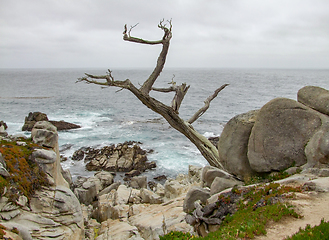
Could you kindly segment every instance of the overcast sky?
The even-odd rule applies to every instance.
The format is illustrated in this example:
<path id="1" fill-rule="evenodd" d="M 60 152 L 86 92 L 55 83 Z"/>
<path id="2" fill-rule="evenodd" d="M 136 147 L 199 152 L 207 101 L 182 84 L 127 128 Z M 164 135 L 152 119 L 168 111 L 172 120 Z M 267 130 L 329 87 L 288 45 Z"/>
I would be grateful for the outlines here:
<path id="1" fill-rule="evenodd" d="M 329 0 L 323 0 L 168 0 L 162 1 L 152 0 L 10 0 L 0 0 L 0 68 L 41 68 L 46 67 L 63 68 L 89 67 L 106 68 L 123 68 L 154 67 L 162 45 L 149 46 L 122 41 L 123 24 L 130 26 L 139 23 L 130 35 L 150 40 L 160 40 L 164 32 L 156 27 L 161 19 L 172 19 L 173 27 L 173 36 L 165 67 L 260 68 L 329 68 Z"/>

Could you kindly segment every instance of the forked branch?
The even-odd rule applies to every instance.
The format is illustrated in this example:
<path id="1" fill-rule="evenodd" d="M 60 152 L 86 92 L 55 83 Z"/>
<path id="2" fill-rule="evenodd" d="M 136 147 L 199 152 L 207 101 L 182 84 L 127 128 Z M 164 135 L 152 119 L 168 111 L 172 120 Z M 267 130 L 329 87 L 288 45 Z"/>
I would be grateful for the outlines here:
<path id="1" fill-rule="evenodd" d="M 189 85 L 187 86 L 186 87 L 186 83 L 182 83 L 182 84 L 177 86 L 175 82 L 174 83 L 172 79 L 172 86 L 171 86 L 168 88 L 152 88 L 152 90 L 165 93 L 172 92 L 176 92 L 171 103 L 171 106 L 178 115 L 180 106 L 187 92 L 190 87 Z"/>
<path id="2" fill-rule="evenodd" d="M 169 44 L 172 37 L 172 25 L 171 20 L 167 21 L 169 25 L 169 27 L 165 24 L 163 19 L 158 25 L 158 27 L 164 31 L 164 34 L 162 40 L 152 41 L 134 37 L 133 38 L 130 34 L 131 31 L 136 25 L 130 28 L 129 32 L 127 32 L 127 25 L 124 26 L 123 39 L 126 41 L 137 43 L 153 45 L 157 44 L 161 44 L 163 45 L 162 50 L 158 58 L 156 67 L 155 68 L 149 77 L 144 83 L 140 89 L 143 93 L 148 94 L 151 90 L 154 83 L 162 71 L 165 63 L 167 54 L 169 49 Z"/>
<path id="3" fill-rule="evenodd" d="M 209 96 L 205 101 L 205 105 L 195 113 L 193 117 L 187 122 L 180 118 L 179 113 L 179 108 L 190 86 L 185 83 L 177 86 L 173 79 L 169 84 L 172 85 L 168 88 L 154 88 L 153 85 L 163 69 L 166 59 L 172 34 L 172 27 L 171 20 L 164 24 L 164 20 L 161 20 L 158 26 L 164 32 L 163 39 L 156 41 L 151 41 L 133 37 L 131 36 L 131 32 L 137 25 L 132 26 L 128 31 L 127 25 L 124 26 L 123 39 L 126 41 L 145 44 L 162 44 L 162 50 L 158 57 L 156 66 L 149 77 L 138 90 L 129 79 L 122 81 L 115 80 L 112 75 L 112 73 L 109 69 L 107 74 L 99 76 L 85 73 L 85 77 L 78 79 L 78 82 L 83 82 L 106 86 L 113 86 L 128 90 L 136 96 L 142 103 L 153 111 L 163 116 L 172 127 L 183 134 L 198 148 L 200 152 L 211 165 L 223 169 L 223 167 L 219 159 L 219 154 L 217 149 L 210 141 L 195 130 L 191 124 L 206 112 L 209 107 L 211 101 L 217 96 L 219 92 L 225 88 L 228 84 L 225 84 L 216 90 L 213 95 Z M 162 92 L 176 92 L 170 107 L 166 105 L 154 98 L 150 97 L 149 92 L 152 90 Z"/>
<path id="4" fill-rule="evenodd" d="M 215 90 L 215 92 L 204 101 L 205 105 L 196 112 L 188 121 L 188 123 L 192 124 L 194 122 L 204 114 L 208 109 L 210 105 L 210 103 L 213 99 L 217 97 L 218 93 L 223 90 L 226 86 L 230 85 L 228 84 L 224 84 L 219 88 Z"/>
<path id="5" fill-rule="evenodd" d="M 91 83 L 94 84 L 105 86 L 113 86 L 122 88 L 126 89 L 130 89 L 130 88 L 132 85 L 131 81 L 128 79 L 127 79 L 124 81 L 120 81 L 114 80 L 113 76 L 112 75 L 112 71 L 110 70 L 107 71 L 109 72 L 105 75 L 94 75 L 86 73 L 85 72 L 86 77 L 79 78 L 77 82 L 85 82 L 89 84 Z M 102 79 L 106 80 L 106 82 L 102 82 L 94 80 L 95 79 Z"/>

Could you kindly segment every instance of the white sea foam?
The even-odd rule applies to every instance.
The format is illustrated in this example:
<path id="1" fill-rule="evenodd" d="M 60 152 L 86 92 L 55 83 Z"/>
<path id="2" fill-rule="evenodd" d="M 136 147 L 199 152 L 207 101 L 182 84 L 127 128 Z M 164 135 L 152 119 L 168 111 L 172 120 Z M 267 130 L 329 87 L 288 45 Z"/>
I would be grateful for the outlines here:
<path id="1" fill-rule="evenodd" d="M 62 120 L 80 125 L 82 128 L 59 133 L 59 145 L 72 144 L 71 148 L 63 153 L 66 157 L 71 157 L 74 151 L 82 147 L 97 146 L 128 141 L 139 141 L 143 143 L 141 147 L 145 149 L 154 149 L 154 153 L 149 154 L 149 159 L 156 161 L 158 166 L 156 171 L 148 171 L 148 175 L 166 174 L 173 176 L 179 173 L 186 173 L 189 164 L 202 166 L 207 164 L 197 148 L 182 135 L 172 128 L 158 115 L 144 106 L 128 91 L 115 92 L 112 88 L 101 90 L 99 87 L 80 83 L 76 85 L 74 80 L 83 75 L 84 70 L 78 69 L 37 70 L 39 69 L 10 70 L 0 69 L 0 81 L 4 87 L 0 88 L 0 120 L 7 122 L 9 134 L 22 133 L 21 128 L 28 113 L 39 111 L 46 113 L 51 120 Z M 217 98 L 213 100 L 209 109 L 193 126 L 206 137 L 219 136 L 225 123 L 238 114 L 262 107 L 266 103 L 276 97 L 285 97 L 296 99 L 297 91 L 305 85 L 314 85 L 329 89 L 328 70 L 299 70 L 215 69 L 211 70 L 193 69 L 184 70 L 172 69 L 163 71 L 157 84 L 161 84 L 172 78 L 173 71 L 179 82 L 188 82 L 191 87 L 182 104 L 179 115 L 184 119 L 189 119 L 218 85 L 231 84 L 221 92 Z M 138 82 L 150 73 L 146 70 L 116 70 L 114 75 L 125 80 L 128 74 L 130 79 Z M 84 162 L 74 162 L 70 159 L 66 162 L 62 163 L 64 168 L 70 169 L 73 176 L 91 174 L 85 171 Z M 172 98 L 167 94 L 158 93 L 154 96 L 161 95 L 161 99 L 170 104 Z M 36 93 L 43 97 L 45 92 L 54 98 L 39 98 Z M 27 96 L 23 99 L 11 97 Z"/>

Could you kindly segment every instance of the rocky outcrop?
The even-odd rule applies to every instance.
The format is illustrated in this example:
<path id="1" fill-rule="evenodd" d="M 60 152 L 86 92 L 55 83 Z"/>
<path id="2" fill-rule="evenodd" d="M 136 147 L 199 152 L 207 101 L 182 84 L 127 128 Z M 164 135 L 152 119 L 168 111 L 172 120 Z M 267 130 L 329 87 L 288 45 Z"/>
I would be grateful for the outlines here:
<path id="1" fill-rule="evenodd" d="M 188 175 L 180 175 L 173 179 L 168 179 L 163 187 L 159 182 L 154 189 L 154 191 L 147 189 L 146 179 L 142 176 L 132 178 L 130 185 L 136 186 L 136 188 L 118 183 L 113 183 L 103 189 L 105 185 L 101 186 L 97 195 L 92 203 L 88 203 L 88 207 L 83 207 L 86 211 L 85 215 L 86 229 L 86 237 L 93 239 L 96 230 L 98 235 L 97 239 L 153 239 L 159 239 L 159 235 L 163 235 L 171 231 L 181 231 L 193 233 L 193 227 L 189 225 L 185 222 L 185 212 L 183 211 L 184 197 L 188 190 L 193 187 L 201 186 L 200 179 L 202 168 L 190 166 L 190 170 Z M 84 180 L 79 179 L 80 183 L 75 183 L 72 185 L 77 186 L 81 185 L 81 181 L 91 181 L 90 179 Z M 98 224 L 93 220 L 97 220 Z M 96 176 L 101 173 L 96 173 Z M 91 179 L 96 179 L 92 176 Z"/>
<path id="2" fill-rule="evenodd" d="M 31 131 L 33 128 L 36 122 L 41 121 L 48 121 L 57 128 L 58 131 L 67 130 L 73 129 L 80 128 L 80 126 L 72 123 L 70 123 L 63 121 L 50 121 L 45 113 L 37 112 L 30 112 L 26 118 L 25 116 L 25 122 L 22 128 L 22 131 Z"/>
<path id="3" fill-rule="evenodd" d="M 237 204 L 241 199 L 245 205 L 249 201 L 248 198 L 244 199 L 243 197 L 251 191 L 255 194 L 254 190 L 257 188 L 261 190 L 265 186 L 262 182 L 261 184 L 242 186 L 235 186 L 231 188 L 226 188 L 222 191 L 216 194 L 210 194 L 210 195 L 205 202 L 202 198 L 205 194 L 202 194 L 198 197 L 193 197 L 193 193 L 200 194 L 200 189 L 195 192 L 196 189 L 191 189 L 185 198 L 184 205 L 188 202 L 190 207 L 186 208 L 186 213 L 185 221 L 194 227 L 195 232 L 200 236 L 204 237 L 220 228 L 222 222 L 225 221 L 226 216 L 234 214 L 237 210 Z M 273 182 L 282 186 L 294 187 L 303 189 L 303 194 L 308 195 L 316 195 L 320 193 L 329 192 L 329 169 L 309 168 L 302 171 L 301 173 L 290 176 L 287 178 Z M 288 193 L 284 193 L 281 195 L 276 194 L 273 196 L 268 198 L 268 200 L 260 199 L 253 207 L 253 211 L 262 206 L 273 204 L 277 202 L 283 202 L 288 201 L 288 198 L 284 198 L 290 194 Z"/>
<path id="4" fill-rule="evenodd" d="M 318 167 L 319 168 L 328 166 L 329 162 L 329 124 L 325 124 L 319 128 L 311 138 L 307 144 L 305 148 L 305 154 L 307 159 L 307 163 L 304 168 L 314 167 Z"/>
<path id="5" fill-rule="evenodd" d="M 298 91 L 297 98 L 298 102 L 299 102 L 311 108 L 324 114 L 329 115 L 329 91 L 325 89 L 319 87 L 313 86 L 306 86 L 304 87 Z"/>
<path id="6" fill-rule="evenodd" d="M 251 169 L 247 155 L 248 149 L 248 143 L 251 131 L 254 125 L 258 111 L 254 110 L 247 113 L 241 114 L 234 117 L 226 124 L 219 138 L 218 146 L 221 146 L 218 148 L 219 152 L 219 156 L 224 168 L 229 172 L 233 174 L 242 179 L 248 178 L 254 174 L 254 171 Z"/>
<path id="7" fill-rule="evenodd" d="M 0 136 L 4 136 L 4 137 L 8 135 L 8 133 L 6 131 L 7 127 L 8 128 L 6 123 L 4 121 L 0 121 Z"/>
<path id="8" fill-rule="evenodd" d="M 74 192 L 77 197 L 82 204 L 88 205 L 92 203 L 97 197 L 100 192 L 113 184 L 113 176 L 111 173 L 105 172 L 97 172 L 94 177 L 87 178 L 85 177 L 78 177 L 78 179 L 74 182 L 73 186 Z"/>
<path id="9" fill-rule="evenodd" d="M 42 121 L 36 124 L 35 128 L 32 129 L 32 140 L 44 148 L 36 147 L 30 156 L 30 161 L 36 163 L 38 167 L 34 171 L 40 168 L 47 178 L 47 183 L 28 198 L 24 195 L 20 195 L 16 201 L 14 202 L 3 194 L 0 200 L 0 215 L 1 217 L 0 224 L 4 226 L 9 230 L 13 229 L 17 230 L 22 239 L 84 239 L 84 225 L 81 207 L 77 198 L 70 189 L 68 184 L 61 174 L 62 170 L 60 163 L 60 157 L 58 147 L 58 134 L 55 127 L 50 122 Z"/>
<path id="10" fill-rule="evenodd" d="M 227 171 L 232 174 L 241 179 L 247 179 L 259 173 L 268 173 L 274 171 L 280 171 L 288 168 L 292 166 L 302 166 L 306 168 L 317 166 L 318 167 L 327 167 L 329 162 L 329 135 L 328 131 L 329 127 L 328 104 L 329 91 L 321 88 L 308 86 L 301 89 L 298 93 L 298 102 L 290 99 L 282 98 L 274 99 L 266 104 L 258 111 L 254 111 L 239 115 L 231 119 L 226 125 L 219 139 L 218 149 L 221 162 Z"/>
<path id="11" fill-rule="evenodd" d="M 220 178 L 234 181 L 238 181 L 234 176 L 222 170 L 215 167 L 209 166 L 205 166 L 202 170 L 202 181 L 205 187 L 211 187 L 215 178 Z"/>
<path id="12" fill-rule="evenodd" d="M 61 120 L 62 121 L 57 121 L 49 120 L 50 123 L 54 125 L 57 129 L 59 131 L 69 130 L 74 129 L 80 128 L 82 127 L 76 124 L 72 123 L 71 123 Z"/>
<path id="13" fill-rule="evenodd" d="M 30 112 L 26 118 L 25 116 L 25 122 L 22 128 L 22 131 L 31 131 L 33 128 L 35 123 L 39 121 L 48 121 L 48 118 L 46 114 L 45 113 L 37 112 Z"/>
<path id="14" fill-rule="evenodd" d="M 304 151 L 305 146 L 309 140 L 317 130 L 324 122 L 323 117 L 317 112 L 304 105 L 293 100 L 281 98 L 278 98 L 271 101 L 262 107 L 257 116 L 257 121 L 252 129 L 248 145 L 248 157 L 251 168 L 257 172 L 264 172 L 279 171 L 287 168 L 293 165 L 300 166 L 306 163 L 307 161 Z"/>
<path id="15" fill-rule="evenodd" d="M 100 170 L 116 172 L 127 172 L 126 176 L 130 177 L 138 175 L 148 169 L 156 168 L 156 162 L 149 162 L 147 158 L 147 152 L 134 142 L 126 142 L 122 144 L 106 146 L 100 149 L 90 147 L 86 148 L 82 148 L 78 150 L 73 154 L 72 159 L 75 160 L 83 160 L 87 162 L 86 169 L 90 171 L 100 171 Z"/>

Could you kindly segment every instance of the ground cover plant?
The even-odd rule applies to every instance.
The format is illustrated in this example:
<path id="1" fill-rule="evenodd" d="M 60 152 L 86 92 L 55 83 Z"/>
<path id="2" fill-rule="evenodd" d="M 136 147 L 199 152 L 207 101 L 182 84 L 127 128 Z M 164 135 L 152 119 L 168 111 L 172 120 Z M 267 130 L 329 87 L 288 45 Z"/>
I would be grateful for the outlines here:
<path id="1" fill-rule="evenodd" d="M 300 229 L 300 231 L 292 236 L 285 239 L 288 240 L 306 240 L 310 239 L 315 240 L 325 240 L 329 239 L 329 221 L 325 222 L 323 218 L 318 226 L 310 227 L 312 226 L 308 225 L 304 228 L 306 229 Z"/>
<path id="2" fill-rule="evenodd" d="M 33 150 L 40 147 L 39 145 L 35 144 L 29 139 L 20 139 L 21 144 L 18 146 L 16 141 L 6 141 L 4 140 L 0 141 L 0 151 L 4 159 L 6 166 L 6 168 L 10 176 L 6 177 L 0 176 L 0 197 L 5 196 L 9 198 L 13 202 L 17 200 L 20 195 L 24 195 L 28 198 L 37 190 L 44 186 L 48 184 L 46 175 L 42 169 L 39 166 L 31 157 Z"/>
<path id="3" fill-rule="evenodd" d="M 287 216 L 298 218 L 302 216 L 297 214 L 291 206 L 285 203 L 284 199 L 290 198 L 294 198 L 294 192 L 299 192 L 302 190 L 298 187 L 294 187 L 284 186 L 277 183 L 271 183 L 262 185 L 250 187 L 247 191 L 241 192 L 242 196 L 239 201 L 235 203 L 237 211 L 231 215 L 227 215 L 217 231 L 211 233 L 207 236 L 203 238 L 190 235 L 189 233 L 171 232 L 169 234 L 160 237 L 161 240 L 176 239 L 235 239 L 239 238 L 244 239 L 252 238 L 257 235 L 261 235 L 266 234 L 266 224 L 270 221 L 279 221 L 282 217 Z M 223 199 L 220 196 L 219 201 L 225 200 L 228 204 L 231 199 Z M 234 194 L 240 189 L 233 188 Z"/>

